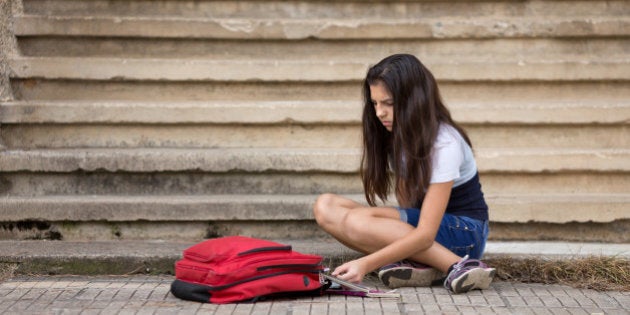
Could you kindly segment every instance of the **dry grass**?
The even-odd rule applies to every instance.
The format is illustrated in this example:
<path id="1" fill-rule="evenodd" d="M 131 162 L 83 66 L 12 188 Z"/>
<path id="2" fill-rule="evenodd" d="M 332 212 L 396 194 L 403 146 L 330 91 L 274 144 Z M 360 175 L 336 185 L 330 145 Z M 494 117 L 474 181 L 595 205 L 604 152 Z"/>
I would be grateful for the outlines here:
<path id="1" fill-rule="evenodd" d="M 17 264 L 0 262 L 0 282 L 7 280 L 14 276 L 14 274 L 17 268 Z"/>
<path id="2" fill-rule="evenodd" d="M 603 291 L 608 290 L 630 291 L 630 260 L 616 257 L 593 257 L 559 260 L 548 260 L 537 258 L 516 259 L 509 257 L 498 257 L 487 260 L 488 264 L 497 269 L 497 279 L 530 283 L 563 284 L 578 288 L 585 288 Z"/>

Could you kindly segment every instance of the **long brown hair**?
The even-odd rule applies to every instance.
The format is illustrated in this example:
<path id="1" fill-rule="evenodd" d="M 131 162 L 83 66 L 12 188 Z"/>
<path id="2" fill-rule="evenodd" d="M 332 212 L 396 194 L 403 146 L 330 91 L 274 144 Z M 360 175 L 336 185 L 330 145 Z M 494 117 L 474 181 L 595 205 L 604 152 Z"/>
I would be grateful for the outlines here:
<path id="1" fill-rule="evenodd" d="M 415 56 L 406 54 L 395 54 L 384 59 L 369 69 L 363 84 L 364 107 L 362 116 L 363 134 L 363 149 L 361 175 L 367 201 L 371 206 L 376 206 L 376 195 L 385 202 L 390 191 L 391 184 L 390 171 L 393 171 L 395 182 L 395 195 L 401 207 L 420 207 L 431 178 L 432 163 L 431 158 L 432 150 L 441 123 L 445 123 L 455 128 L 470 146 L 469 138 L 463 129 L 454 122 L 440 95 L 436 80 L 432 74 Z M 380 82 L 387 88 L 393 99 L 394 120 L 391 133 L 384 127 L 377 117 L 370 93 L 370 86 Z"/>

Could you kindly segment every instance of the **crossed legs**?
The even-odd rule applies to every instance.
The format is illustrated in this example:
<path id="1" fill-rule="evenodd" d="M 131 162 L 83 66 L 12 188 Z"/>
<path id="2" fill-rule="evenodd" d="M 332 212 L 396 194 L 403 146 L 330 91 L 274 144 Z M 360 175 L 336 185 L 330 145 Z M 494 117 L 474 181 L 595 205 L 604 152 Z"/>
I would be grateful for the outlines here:
<path id="1" fill-rule="evenodd" d="M 370 254 L 392 243 L 412 231 L 415 227 L 401 221 L 397 210 L 390 207 L 367 207 L 347 198 L 332 194 L 325 194 L 319 196 L 314 206 L 314 212 L 315 218 L 320 227 L 346 246 L 363 253 Z M 449 267 L 460 260 L 460 257 L 438 243 L 434 242 L 428 249 L 418 252 L 408 258 L 414 261 L 429 265 L 446 274 Z"/>

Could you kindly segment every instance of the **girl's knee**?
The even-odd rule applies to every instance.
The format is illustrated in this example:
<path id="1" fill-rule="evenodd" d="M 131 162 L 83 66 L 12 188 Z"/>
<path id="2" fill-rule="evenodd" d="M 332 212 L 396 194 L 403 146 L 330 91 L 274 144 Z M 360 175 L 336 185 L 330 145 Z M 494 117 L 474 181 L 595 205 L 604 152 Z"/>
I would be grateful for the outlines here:
<path id="1" fill-rule="evenodd" d="M 315 202 L 313 207 L 313 211 L 316 222 L 321 225 L 329 219 L 330 212 L 334 207 L 334 202 L 336 195 L 327 193 L 329 194 L 323 194 L 318 197 Z"/>

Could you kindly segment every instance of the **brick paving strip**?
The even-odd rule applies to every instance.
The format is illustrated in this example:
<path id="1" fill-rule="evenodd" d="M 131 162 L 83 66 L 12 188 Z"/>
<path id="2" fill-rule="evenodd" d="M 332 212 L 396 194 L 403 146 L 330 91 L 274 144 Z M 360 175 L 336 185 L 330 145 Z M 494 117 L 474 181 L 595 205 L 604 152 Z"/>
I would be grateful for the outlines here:
<path id="1" fill-rule="evenodd" d="M 401 288 L 402 299 L 384 299 L 335 296 L 266 301 L 250 304 L 213 305 L 180 300 L 169 293 L 170 284 L 173 278 L 169 276 L 91 277 L 81 276 L 67 277 L 19 277 L 0 283 L 0 314 L 231 314 L 354 314 L 506 314 L 630 314 L 630 292 L 601 292 L 558 285 L 529 284 L 506 282 L 495 282 L 489 290 L 471 292 L 460 295 L 451 295 L 444 289 L 438 286 L 427 288 Z"/>

